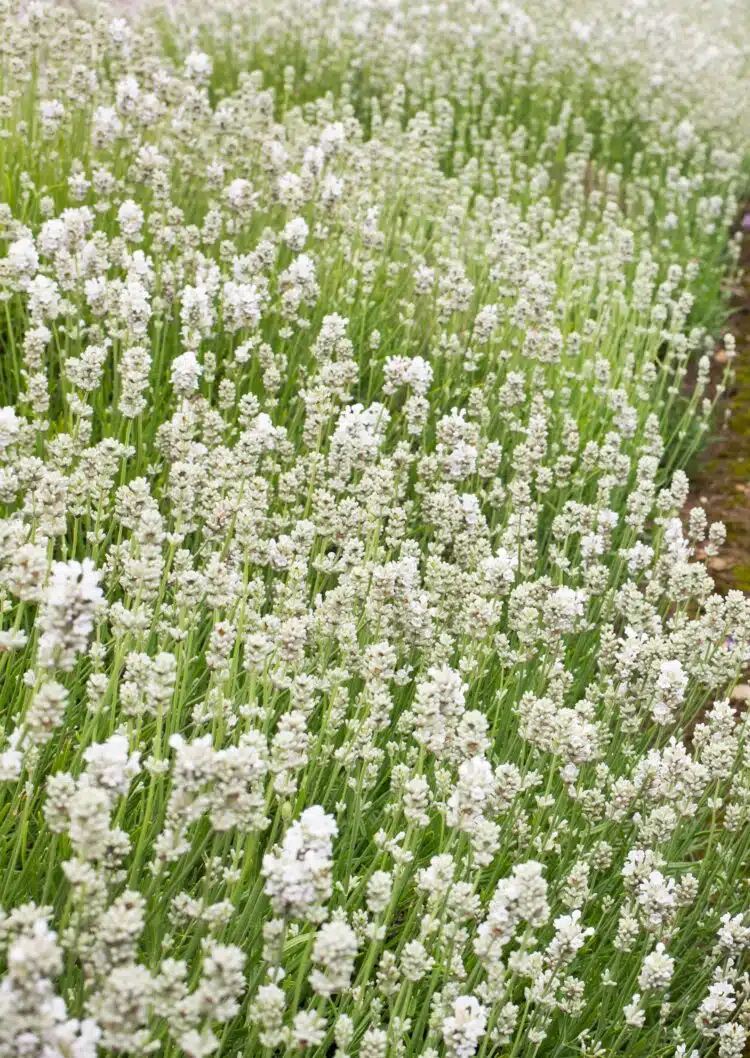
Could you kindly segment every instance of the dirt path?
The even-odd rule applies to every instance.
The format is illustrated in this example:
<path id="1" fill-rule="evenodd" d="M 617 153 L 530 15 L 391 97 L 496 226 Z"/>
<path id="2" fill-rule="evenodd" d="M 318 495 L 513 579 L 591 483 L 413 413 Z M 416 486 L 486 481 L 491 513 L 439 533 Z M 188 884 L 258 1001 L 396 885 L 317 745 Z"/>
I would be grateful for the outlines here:
<path id="1" fill-rule="evenodd" d="M 743 271 L 732 293 L 732 314 L 727 330 L 734 335 L 737 354 L 735 362 L 736 377 L 731 388 L 722 398 L 718 410 L 714 435 L 691 469 L 692 486 L 689 506 L 704 505 L 710 521 L 723 520 L 727 529 L 727 541 L 719 556 L 707 561 L 718 590 L 722 593 L 734 588 L 750 593 L 750 212 L 745 212 L 740 224 L 745 233 L 740 261 Z M 721 348 L 717 356 L 717 374 L 722 371 L 726 356 Z"/>

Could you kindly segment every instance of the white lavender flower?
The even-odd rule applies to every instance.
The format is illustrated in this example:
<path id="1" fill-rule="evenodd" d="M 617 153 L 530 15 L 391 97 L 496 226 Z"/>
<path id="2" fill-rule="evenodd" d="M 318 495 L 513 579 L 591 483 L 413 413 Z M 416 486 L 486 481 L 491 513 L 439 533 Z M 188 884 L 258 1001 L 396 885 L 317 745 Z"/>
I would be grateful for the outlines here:
<path id="1" fill-rule="evenodd" d="M 48 669 L 59 668 L 66 672 L 71 670 L 78 655 L 86 650 L 94 625 L 94 616 L 104 597 L 103 592 L 99 584 L 100 576 L 91 559 L 84 559 L 82 563 L 75 560 L 53 563 L 49 580 L 43 596 L 39 617 L 41 631 L 38 652 L 40 666 Z"/>
<path id="2" fill-rule="evenodd" d="M 332 857 L 333 839 L 338 833 L 337 822 L 320 807 L 316 805 L 305 810 L 299 819 L 290 826 L 280 847 L 264 856 L 262 870 L 266 879 L 265 890 L 276 912 L 287 916 L 319 921 L 327 916 L 325 905 L 332 892 Z"/>
<path id="3" fill-rule="evenodd" d="M 466 995 L 457 998 L 453 1005 L 453 1013 L 442 1020 L 442 1032 L 447 1054 L 453 1058 L 469 1058 L 476 1053 L 480 1041 L 485 1032 L 487 1023 L 487 1010 L 474 996 Z"/>

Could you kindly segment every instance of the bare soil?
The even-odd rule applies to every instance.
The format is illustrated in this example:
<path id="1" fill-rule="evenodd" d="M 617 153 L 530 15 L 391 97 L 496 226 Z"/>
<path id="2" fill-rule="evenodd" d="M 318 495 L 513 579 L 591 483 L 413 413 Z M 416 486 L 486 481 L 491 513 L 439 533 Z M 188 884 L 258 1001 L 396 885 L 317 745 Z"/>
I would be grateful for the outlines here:
<path id="1" fill-rule="evenodd" d="M 708 559 L 708 566 L 720 592 L 736 588 L 750 593 L 750 230 L 745 229 L 740 262 L 742 271 L 731 291 L 731 316 L 726 330 L 734 335 L 736 344 L 735 379 L 731 388 L 722 397 L 719 404 L 714 435 L 699 455 L 691 469 L 691 491 L 688 507 L 703 504 L 710 521 L 723 521 L 727 529 L 727 541 L 718 557 Z M 723 345 L 717 353 L 712 386 L 716 384 L 727 360 Z M 743 212 L 743 218 L 750 218 L 750 213 Z M 737 226 L 743 229 L 742 218 Z"/>

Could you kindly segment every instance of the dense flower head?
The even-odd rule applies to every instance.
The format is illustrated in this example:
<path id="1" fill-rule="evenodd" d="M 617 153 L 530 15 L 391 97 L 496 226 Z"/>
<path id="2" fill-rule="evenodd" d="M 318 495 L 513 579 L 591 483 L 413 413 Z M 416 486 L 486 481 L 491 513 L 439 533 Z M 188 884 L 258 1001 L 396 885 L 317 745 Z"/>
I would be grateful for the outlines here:
<path id="1" fill-rule="evenodd" d="M 269 895 L 276 911 L 289 917 L 308 917 L 314 920 L 325 915 L 325 903 L 332 893 L 332 840 L 339 831 L 333 818 L 317 805 L 305 810 L 298 821 L 292 824 L 287 831 L 281 848 L 264 856 L 262 871 L 266 879 L 265 892 Z"/>

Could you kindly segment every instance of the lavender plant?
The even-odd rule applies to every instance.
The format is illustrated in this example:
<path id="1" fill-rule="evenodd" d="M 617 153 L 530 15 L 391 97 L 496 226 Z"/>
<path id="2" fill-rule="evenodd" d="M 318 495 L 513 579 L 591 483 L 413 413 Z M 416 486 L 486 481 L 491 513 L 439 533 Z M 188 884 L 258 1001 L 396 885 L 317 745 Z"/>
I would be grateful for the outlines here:
<path id="1" fill-rule="evenodd" d="M 0 91 L 0 717 L 0 1058 L 94 1058 L 99 1055 L 391 1058 L 742 1057 L 750 1024 L 750 768 L 746 717 L 730 699 L 750 647 L 750 601 L 739 592 L 718 595 L 703 560 L 721 548 L 726 531 L 699 506 L 683 519 L 688 465 L 732 376 L 735 345 L 724 337 L 722 381 L 707 388 L 739 244 L 729 233 L 746 185 L 750 19 L 741 0 L 638 3 L 360 0 L 105 6 L 1 0 Z"/>

